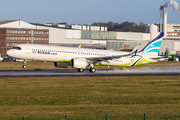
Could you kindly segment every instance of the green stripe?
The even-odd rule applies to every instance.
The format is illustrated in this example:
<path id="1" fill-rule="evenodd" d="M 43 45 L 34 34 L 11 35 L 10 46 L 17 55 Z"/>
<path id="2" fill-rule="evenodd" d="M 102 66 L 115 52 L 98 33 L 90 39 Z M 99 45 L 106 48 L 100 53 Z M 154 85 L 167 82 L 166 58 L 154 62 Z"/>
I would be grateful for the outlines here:
<path id="1" fill-rule="evenodd" d="M 129 62 L 131 63 L 121 64 L 116 65 L 108 64 L 102 64 L 96 63 L 93 65 L 100 66 L 109 66 L 120 67 L 124 67 L 128 66 L 134 62 Z M 150 63 L 154 63 L 158 61 L 151 61 L 147 60 L 144 58 L 140 60 L 135 66 L 140 65 L 149 64 Z M 56 62 L 66 63 L 70 63 L 71 60 L 60 60 Z"/>
<path id="2" fill-rule="evenodd" d="M 108 66 L 121 67 L 125 67 L 133 63 L 134 62 L 131 62 L 129 63 L 116 65 L 106 64 L 101 64 L 97 63 L 93 65 L 95 65 Z"/>
<path id="3" fill-rule="evenodd" d="M 134 66 L 141 65 L 152 63 L 156 63 L 158 61 L 151 61 L 147 60 L 144 58 L 142 59 Z"/>
<path id="4" fill-rule="evenodd" d="M 71 60 L 60 60 L 58 61 L 57 62 L 67 63 L 70 63 Z"/>

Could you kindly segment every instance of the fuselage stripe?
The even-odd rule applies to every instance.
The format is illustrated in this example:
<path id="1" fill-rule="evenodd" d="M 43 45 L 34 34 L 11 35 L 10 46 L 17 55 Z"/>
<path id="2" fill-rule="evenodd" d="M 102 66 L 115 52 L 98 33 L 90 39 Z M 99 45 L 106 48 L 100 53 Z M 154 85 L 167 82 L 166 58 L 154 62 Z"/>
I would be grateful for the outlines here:
<path id="1" fill-rule="evenodd" d="M 143 57 L 139 58 L 134 64 L 131 65 L 134 66 L 142 59 L 142 58 Z"/>

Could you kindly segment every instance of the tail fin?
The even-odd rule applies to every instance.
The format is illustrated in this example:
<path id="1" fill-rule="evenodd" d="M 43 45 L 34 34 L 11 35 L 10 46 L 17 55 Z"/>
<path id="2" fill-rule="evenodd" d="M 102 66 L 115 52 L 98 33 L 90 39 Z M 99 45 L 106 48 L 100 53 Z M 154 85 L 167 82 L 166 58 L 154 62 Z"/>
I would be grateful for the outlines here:
<path id="1" fill-rule="evenodd" d="M 164 33 L 162 32 L 160 33 L 158 33 L 153 40 L 150 41 L 140 52 L 147 54 L 156 55 L 158 55 L 160 47 L 162 42 L 162 38 L 164 35 Z"/>

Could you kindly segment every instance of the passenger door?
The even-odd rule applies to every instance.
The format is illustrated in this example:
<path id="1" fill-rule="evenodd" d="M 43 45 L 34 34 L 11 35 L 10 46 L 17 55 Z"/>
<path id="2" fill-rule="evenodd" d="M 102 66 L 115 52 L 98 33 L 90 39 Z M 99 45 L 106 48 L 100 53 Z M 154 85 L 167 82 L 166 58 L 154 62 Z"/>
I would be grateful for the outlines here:
<path id="1" fill-rule="evenodd" d="M 28 44 L 26 47 L 26 54 L 30 54 L 30 46 Z"/>

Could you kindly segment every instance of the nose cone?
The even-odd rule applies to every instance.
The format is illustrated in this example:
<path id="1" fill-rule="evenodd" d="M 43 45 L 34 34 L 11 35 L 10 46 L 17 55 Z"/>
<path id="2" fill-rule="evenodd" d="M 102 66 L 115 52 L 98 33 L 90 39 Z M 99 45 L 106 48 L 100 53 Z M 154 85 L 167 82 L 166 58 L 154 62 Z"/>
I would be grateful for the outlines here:
<path id="1" fill-rule="evenodd" d="M 9 50 L 6 52 L 8 56 L 13 57 L 14 57 L 15 53 L 14 50 L 10 49 L 12 50 Z"/>

